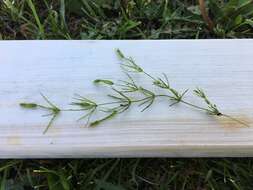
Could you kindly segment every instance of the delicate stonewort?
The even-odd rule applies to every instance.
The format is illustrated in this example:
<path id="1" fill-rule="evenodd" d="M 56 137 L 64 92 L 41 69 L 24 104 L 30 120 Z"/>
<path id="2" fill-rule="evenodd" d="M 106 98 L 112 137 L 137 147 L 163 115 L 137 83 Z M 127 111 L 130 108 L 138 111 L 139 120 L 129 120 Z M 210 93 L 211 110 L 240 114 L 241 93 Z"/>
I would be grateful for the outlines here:
<path id="1" fill-rule="evenodd" d="M 141 112 L 147 109 L 159 98 L 166 98 L 170 102 L 169 106 L 172 106 L 178 103 L 181 103 L 202 111 L 205 111 L 207 114 L 222 117 L 226 117 L 243 125 L 248 126 L 246 123 L 221 112 L 216 105 L 212 103 L 202 89 L 198 88 L 194 89 L 194 95 L 202 99 L 206 103 L 207 107 L 201 107 L 186 101 L 184 98 L 189 89 L 184 90 L 182 93 L 171 87 L 167 75 L 165 74 L 161 77 L 155 77 L 146 72 L 138 65 L 135 62 L 132 57 L 125 57 L 123 53 L 118 48 L 116 52 L 121 62 L 121 67 L 126 75 L 128 80 L 120 80 L 116 82 L 105 79 L 99 79 L 93 80 L 94 84 L 101 84 L 105 85 L 112 90 L 112 93 L 107 96 L 112 100 L 104 103 L 99 103 L 77 94 L 74 97 L 74 101 L 70 104 L 73 106 L 78 107 L 78 109 L 61 109 L 48 100 L 49 99 L 42 94 L 41 95 L 47 103 L 47 105 L 42 105 L 34 103 L 21 103 L 20 106 L 27 109 L 35 109 L 39 108 L 47 110 L 50 113 L 45 116 L 52 116 L 44 132 L 45 134 L 60 112 L 73 111 L 83 112 L 85 114 L 77 120 L 86 120 L 86 126 L 96 126 L 128 110 L 133 104 L 137 104 L 141 108 Z M 137 84 L 134 80 L 131 75 L 132 72 L 142 74 L 150 79 L 151 79 L 153 85 L 164 90 L 164 94 L 158 94 Z M 93 119 L 97 113 L 103 114 L 104 116 L 98 119 Z M 136 98 L 137 95 L 143 98 Z"/>

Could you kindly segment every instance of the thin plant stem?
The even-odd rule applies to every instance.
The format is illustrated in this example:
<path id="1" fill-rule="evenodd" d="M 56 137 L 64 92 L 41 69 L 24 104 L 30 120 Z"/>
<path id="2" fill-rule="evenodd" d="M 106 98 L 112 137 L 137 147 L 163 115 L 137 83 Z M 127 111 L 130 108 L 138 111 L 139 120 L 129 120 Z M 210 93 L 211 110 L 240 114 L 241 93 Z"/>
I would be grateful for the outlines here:
<path id="1" fill-rule="evenodd" d="M 143 72 L 144 74 L 153 80 L 156 80 L 153 76 L 148 73 L 144 71 Z"/>
<path id="2" fill-rule="evenodd" d="M 197 109 L 202 110 L 208 112 L 209 110 L 205 108 L 195 105 L 191 103 L 187 102 L 183 100 L 180 101 L 180 102 L 187 105 Z"/>
<path id="3" fill-rule="evenodd" d="M 128 110 L 134 103 L 141 107 L 141 112 L 149 108 L 155 102 L 157 98 L 166 98 L 171 103 L 170 107 L 176 104 L 181 103 L 201 111 L 204 111 L 210 115 L 228 118 L 242 125 L 249 127 L 250 126 L 246 123 L 229 115 L 221 113 L 215 104 L 212 103 L 202 89 L 196 88 L 194 91 L 195 96 L 199 97 L 206 105 L 206 107 L 202 107 L 194 104 L 183 99 L 188 90 L 184 90 L 182 93 L 171 87 L 167 75 L 163 73 L 163 77 L 157 78 L 148 73 L 138 66 L 132 58 L 125 57 L 121 51 L 117 49 L 117 53 L 123 62 L 121 66 L 128 78 L 127 80 L 119 80 L 120 84 L 114 82 L 106 79 L 97 79 L 93 81 L 96 85 L 100 84 L 109 86 L 113 93 L 108 95 L 112 100 L 107 102 L 98 103 L 83 96 L 75 94 L 74 101 L 70 104 L 73 106 L 78 106 L 80 109 L 60 109 L 41 93 L 42 98 L 46 101 L 47 105 L 42 105 L 34 103 L 21 103 L 20 106 L 24 108 L 33 109 L 40 108 L 48 110 L 49 114 L 46 116 L 52 116 L 44 132 L 45 134 L 60 112 L 84 112 L 83 116 L 77 120 L 87 119 L 86 125 L 92 126 L 96 126 Z M 158 94 L 154 91 L 147 89 L 140 85 L 136 84 L 130 73 L 142 73 L 152 80 L 152 85 L 153 85 L 165 91 L 165 93 L 160 93 Z M 104 116 L 96 120 L 90 121 L 95 113 L 100 113 Z M 143 98 L 135 98 L 135 95 L 141 95 Z"/>
<path id="4" fill-rule="evenodd" d="M 247 127 L 251 127 L 246 123 L 244 122 L 229 115 L 225 114 L 221 114 L 221 116 L 226 117 L 234 121 L 243 125 Z"/>

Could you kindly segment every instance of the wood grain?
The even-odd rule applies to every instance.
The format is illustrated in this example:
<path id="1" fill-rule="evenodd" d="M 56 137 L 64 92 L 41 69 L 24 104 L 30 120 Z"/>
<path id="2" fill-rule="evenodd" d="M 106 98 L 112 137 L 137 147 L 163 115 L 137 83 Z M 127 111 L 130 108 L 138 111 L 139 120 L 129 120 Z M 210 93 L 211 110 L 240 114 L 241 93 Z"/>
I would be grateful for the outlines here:
<path id="1" fill-rule="evenodd" d="M 171 40 L 149 41 L 128 41 L 0 41 L 0 158 L 39 158 L 102 157 L 198 157 L 213 156 L 217 157 L 226 156 L 253 156 L 253 53 L 253 40 Z M 40 116 L 46 112 L 25 110 L 19 107 L 19 102 L 30 101 L 44 103 L 39 93 L 41 92 L 47 96 L 57 105 L 63 107 L 69 107 L 68 103 L 70 103 L 75 92 L 100 101 L 105 101 L 108 90 L 93 85 L 92 80 L 102 78 L 117 80 L 125 77 L 120 69 L 118 60 L 114 52 L 115 48 L 120 48 L 125 54 L 134 57 L 137 63 L 150 73 L 158 77 L 163 72 L 168 74 L 172 86 L 177 89 L 183 90 L 188 88 L 193 89 L 198 86 L 205 89 L 211 100 L 217 104 L 222 111 L 246 122 L 252 127 L 244 127 L 227 119 L 212 117 L 184 105 L 169 107 L 167 102 L 162 100 L 157 102 L 148 111 L 140 112 L 137 106 L 122 115 L 95 128 L 85 128 L 83 122 L 75 122 L 80 115 L 76 113 L 65 113 L 60 116 L 46 134 L 41 134 L 48 123 L 48 118 Z M 147 77 L 135 76 L 137 83 L 153 89 Z M 185 98 L 201 106 L 201 101 L 189 93 Z"/>

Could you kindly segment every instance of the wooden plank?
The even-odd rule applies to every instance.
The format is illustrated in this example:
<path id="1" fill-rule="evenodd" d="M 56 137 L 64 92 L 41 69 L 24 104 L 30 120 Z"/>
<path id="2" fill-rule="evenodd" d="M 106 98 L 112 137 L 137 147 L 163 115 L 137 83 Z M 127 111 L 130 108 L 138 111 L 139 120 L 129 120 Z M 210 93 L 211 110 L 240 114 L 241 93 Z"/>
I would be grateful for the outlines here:
<path id="1" fill-rule="evenodd" d="M 167 156 L 171 157 L 210 156 L 253 156 L 253 63 L 253 40 L 172 40 L 150 41 L 128 41 L 0 41 L 0 127 L 1 131 L 0 146 L 0 158 L 36 158 L 75 157 L 110 157 Z M 246 122 L 252 127 L 243 127 L 227 119 L 219 119 L 183 105 L 179 105 L 169 108 L 167 102 L 161 101 L 154 104 L 151 109 L 141 113 L 138 108 L 134 108 L 114 119 L 94 128 L 83 128 L 84 123 L 75 121 L 80 115 L 76 113 L 65 113 L 60 116 L 46 134 L 42 133 L 49 119 L 41 116 L 46 112 L 21 109 L 19 103 L 25 101 L 44 102 L 39 93 L 42 92 L 55 103 L 60 106 L 68 107 L 68 102 L 71 102 L 74 92 L 102 101 L 106 100 L 105 94 L 109 92 L 105 89 L 94 86 L 91 81 L 97 78 L 104 78 L 116 80 L 124 77 L 114 52 L 115 48 L 120 48 L 125 54 L 133 56 L 138 64 L 154 75 L 158 76 L 164 72 L 168 74 L 171 85 L 180 90 L 188 88 L 193 89 L 197 86 L 205 89 L 210 98 L 220 107 L 222 111 Z M 147 87 L 151 88 L 149 79 L 136 76 L 138 83 Z M 187 94 L 186 99 L 201 105 L 201 102 L 190 94 Z"/>

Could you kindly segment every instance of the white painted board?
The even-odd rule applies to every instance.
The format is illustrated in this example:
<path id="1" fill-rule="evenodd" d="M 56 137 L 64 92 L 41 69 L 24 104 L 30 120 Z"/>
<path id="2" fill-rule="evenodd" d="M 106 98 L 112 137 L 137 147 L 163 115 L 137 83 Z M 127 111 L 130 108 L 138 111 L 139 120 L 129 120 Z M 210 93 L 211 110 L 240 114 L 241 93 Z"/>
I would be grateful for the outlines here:
<path id="1" fill-rule="evenodd" d="M 134 40 L 124 41 L 0 41 L 0 158 L 48 158 L 93 157 L 162 157 L 253 156 L 253 41 L 249 39 L 242 40 L 178 40 L 138 41 Z M 26 110 L 19 107 L 20 102 L 28 101 L 43 103 L 40 92 L 46 95 L 52 101 L 59 106 L 68 107 L 75 92 L 97 100 L 105 101 L 108 90 L 94 86 L 91 81 L 98 78 L 103 78 L 115 80 L 124 78 L 115 53 L 115 48 L 120 48 L 125 54 L 133 57 L 140 66 L 153 75 L 158 76 L 163 72 L 167 74 L 173 87 L 180 90 L 188 88 L 193 89 L 198 86 L 204 89 L 211 100 L 219 106 L 222 111 L 246 122 L 252 127 L 243 127 L 227 119 L 220 119 L 209 116 L 205 113 L 180 104 L 169 108 L 167 101 L 158 101 L 149 109 L 141 113 L 138 108 L 131 109 L 120 116 L 94 128 L 84 128 L 84 122 L 77 122 L 78 113 L 65 113 L 60 116 L 46 134 L 42 135 L 49 119 L 41 116 L 46 113 L 42 110 Z M 153 88 L 147 78 L 137 76 L 136 79 L 138 83 L 149 88 Z M 186 99 L 202 106 L 201 101 L 189 93 Z"/>

